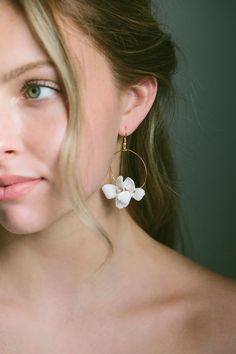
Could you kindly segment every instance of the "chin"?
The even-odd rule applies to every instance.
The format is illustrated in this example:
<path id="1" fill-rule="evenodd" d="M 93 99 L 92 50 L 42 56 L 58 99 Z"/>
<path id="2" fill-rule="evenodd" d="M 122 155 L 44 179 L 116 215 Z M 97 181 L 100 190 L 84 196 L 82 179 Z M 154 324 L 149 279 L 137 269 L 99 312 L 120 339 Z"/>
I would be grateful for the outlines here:
<path id="1" fill-rule="evenodd" d="M 24 235 L 36 233 L 41 231 L 45 228 L 41 226 L 43 225 L 37 225 L 32 219 L 27 221 L 12 219 L 14 220 L 7 220 L 1 221 L 1 228 L 6 230 L 8 232 L 17 235 Z"/>
<path id="2" fill-rule="evenodd" d="M 17 235 L 24 235 L 32 233 L 32 231 L 28 229 L 30 228 L 25 228 L 19 225 L 11 224 L 6 224 L 2 223 L 1 225 L 1 229 L 3 229 L 3 233 L 4 231 L 4 230 L 12 234 Z M 1 231 L 0 232 L 1 234 Z"/>
<path id="3" fill-rule="evenodd" d="M 55 216 L 50 218 L 50 214 L 49 216 L 48 213 L 39 213 L 38 209 L 37 211 L 32 209 L 30 210 L 21 206 L 16 206 L 10 210 L 6 211 L 0 213 L 0 227 L 13 234 L 20 235 L 24 235 L 28 234 L 37 233 L 46 229 L 55 221 Z M 1 228 L 0 231 L 1 233 Z"/>

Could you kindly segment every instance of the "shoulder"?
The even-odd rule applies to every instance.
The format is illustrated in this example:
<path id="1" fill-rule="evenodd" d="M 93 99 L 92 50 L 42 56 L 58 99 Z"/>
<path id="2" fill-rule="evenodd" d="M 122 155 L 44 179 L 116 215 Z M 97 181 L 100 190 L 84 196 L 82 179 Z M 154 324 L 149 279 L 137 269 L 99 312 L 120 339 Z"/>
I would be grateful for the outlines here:
<path id="1" fill-rule="evenodd" d="M 175 289 L 168 300 L 162 299 L 161 304 L 158 298 L 156 300 L 156 305 L 152 314 L 155 325 L 152 335 L 153 337 L 153 346 L 158 345 L 161 339 L 157 340 L 158 336 L 162 333 L 165 344 L 170 343 L 170 352 L 176 353 L 207 354 L 214 354 L 223 353 L 232 354 L 236 353 L 236 285 L 234 281 L 221 277 L 210 272 L 198 269 L 196 274 L 190 271 L 189 276 L 189 281 L 179 281 L 182 287 L 182 291 L 178 288 L 175 295 Z"/>
<path id="2" fill-rule="evenodd" d="M 148 330 L 146 334 L 153 353 L 157 353 L 157 348 L 163 348 L 163 352 L 169 353 L 214 354 L 223 353 L 232 354 L 236 353 L 236 282 L 210 271 L 178 253 L 154 241 L 144 240 L 139 254 L 140 262 L 136 267 L 140 285 L 144 291 L 137 291 L 144 300 L 146 295 L 146 305 L 143 314 L 143 322 Z"/>
<path id="3" fill-rule="evenodd" d="M 235 337 L 236 329 L 236 281 L 224 277 L 209 271 L 205 270 L 201 277 L 199 277 L 199 282 L 200 290 L 196 290 L 195 311 L 193 319 L 193 330 L 197 324 L 197 326 L 202 343 L 208 343 L 209 349 L 214 348 L 216 353 L 220 352 L 230 354 L 236 353 L 236 335 Z"/>
<path id="4" fill-rule="evenodd" d="M 236 323 L 235 325 L 236 314 L 235 287 L 230 284 L 215 286 L 213 282 L 211 287 L 209 286 L 206 293 L 201 290 L 196 290 L 195 294 L 184 294 L 178 297 L 164 301 L 160 304 L 157 299 L 156 306 L 153 306 L 153 310 L 150 314 L 150 322 L 152 322 L 152 329 L 148 335 L 150 344 L 154 354 L 161 344 L 162 352 L 180 354 L 184 353 L 199 354 L 216 354 L 223 353 L 232 354 L 236 353 Z"/>

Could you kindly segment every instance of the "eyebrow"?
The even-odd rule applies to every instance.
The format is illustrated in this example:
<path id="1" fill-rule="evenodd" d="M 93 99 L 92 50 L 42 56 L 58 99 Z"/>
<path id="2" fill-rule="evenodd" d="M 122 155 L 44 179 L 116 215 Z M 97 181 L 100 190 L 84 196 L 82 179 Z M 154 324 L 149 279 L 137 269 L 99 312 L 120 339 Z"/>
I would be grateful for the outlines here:
<path id="1" fill-rule="evenodd" d="M 6 83 L 15 79 L 22 75 L 28 71 L 44 66 L 52 65 L 52 62 L 49 60 L 41 60 L 39 61 L 31 62 L 23 65 L 14 69 L 7 73 L 2 76 L 0 81 L 5 84 Z"/>

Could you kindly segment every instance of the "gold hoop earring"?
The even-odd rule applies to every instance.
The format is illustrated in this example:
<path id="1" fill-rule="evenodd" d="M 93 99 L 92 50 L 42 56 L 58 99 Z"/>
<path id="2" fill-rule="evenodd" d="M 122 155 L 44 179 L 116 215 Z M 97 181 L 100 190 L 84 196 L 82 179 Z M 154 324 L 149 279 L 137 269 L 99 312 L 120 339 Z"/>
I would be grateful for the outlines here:
<path id="1" fill-rule="evenodd" d="M 144 197 L 145 193 L 143 188 L 146 182 L 147 176 L 147 168 L 145 163 L 141 156 L 131 149 L 127 149 L 127 134 L 125 133 L 123 140 L 122 149 L 121 149 L 114 153 L 114 156 L 119 153 L 124 153 L 129 152 L 133 154 L 140 159 L 144 167 L 145 171 L 145 176 L 143 184 L 140 187 L 136 188 L 133 180 L 129 176 L 123 182 L 123 176 L 119 175 L 116 179 L 111 173 L 111 176 L 115 184 L 106 184 L 102 186 L 102 190 L 104 193 L 107 199 L 115 199 L 115 204 L 117 208 L 121 209 L 127 207 L 129 204 L 132 197 L 137 201 L 140 201 Z M 110 172 L 112 172 L 111 167 L 110 168 Z"/>

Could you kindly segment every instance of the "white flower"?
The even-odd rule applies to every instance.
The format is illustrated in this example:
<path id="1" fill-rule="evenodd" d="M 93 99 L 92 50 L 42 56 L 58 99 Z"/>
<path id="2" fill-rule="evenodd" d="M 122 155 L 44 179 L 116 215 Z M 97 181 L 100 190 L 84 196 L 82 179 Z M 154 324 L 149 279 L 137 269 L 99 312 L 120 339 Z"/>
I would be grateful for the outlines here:
<path id="1" fill-rule="evenodd" d="M 145 195 L 145 191 L 141 188 L 135 188 L 135 184 L 133 180 L 129 177 L 127 177 L 124 182 L 123 180 L 123 176 L 119 176 L 116 180 L 116 185 L 111 184 L 107 184 L 102 187 L 102 189 L 107 199 L 111 199 L 115 198 L 116 207 L 120 209 L 123 208 L 127 207 L 131 199 L 132 198 L 133 198 L 138 201 L 140 201 L 143 197 Z"/>

